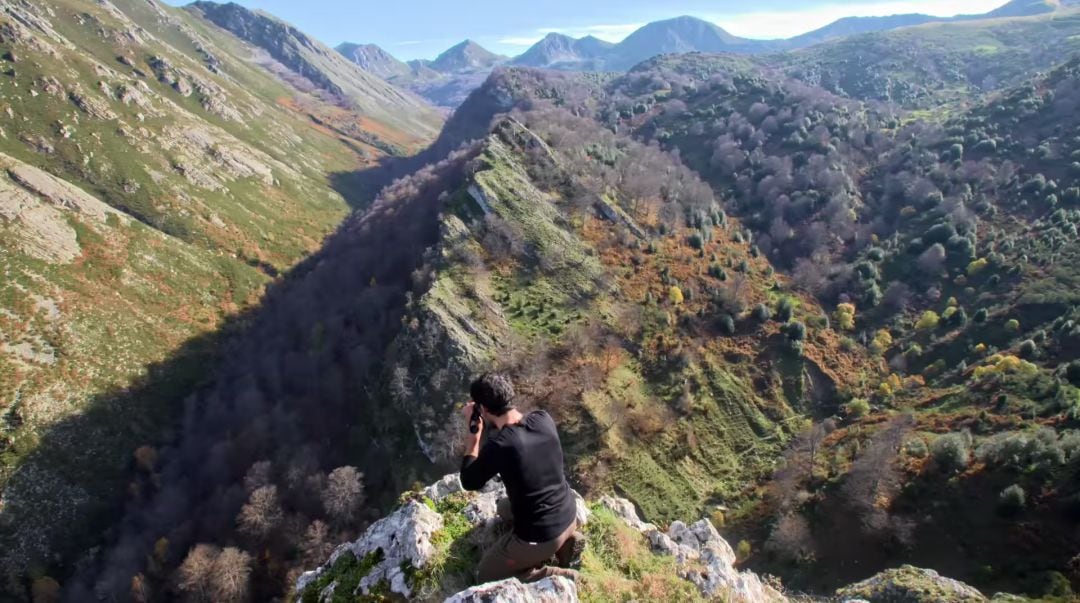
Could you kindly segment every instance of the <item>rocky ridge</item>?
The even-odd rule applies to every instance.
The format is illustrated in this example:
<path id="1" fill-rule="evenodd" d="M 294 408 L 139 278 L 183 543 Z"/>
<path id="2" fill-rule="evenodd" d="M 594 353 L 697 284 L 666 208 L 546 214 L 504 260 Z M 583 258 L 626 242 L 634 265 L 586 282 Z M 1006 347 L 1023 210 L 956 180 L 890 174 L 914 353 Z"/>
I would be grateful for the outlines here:
<path id="1" fill-rule="evenodd" d="M 456 474 L 450 474 L 417 492 L 406 495 L 402 505 L 367 529 L 358 540 L 339 546 L 324 565 L 301 575 L 294 589 L 299 601 L 327 602 L 336 599 L 341 588 L 350 588 L 353 596 L 361 600 L 369 596 L 395 594 L 411 601 L 430 600 L 439 594 L 439 584 L 424 583 L 424 573 L 445 562 L 442 551 L 455 544 L 446 540 L 450 524 L 462 524 L 452 531 L 481 550 L 506 530 L 497 516 L 496 503 L 506 492 L 502 484 L 494 479 L 481 492 L 464 492 Z M 592 515 L 602 509 L 639 534 L 655 556 L 674 558 L 680 579 L 691 582 L 706 600 L 721 600 L 736 603 L 777 603 L 804 599 L 785 594 L 777 582 L 737 568 L 735 552 L 707 518 L 688 525 L 676 520 L 665 531 L 640 519 L 630 500 L 605 495 L 592 505 L 578 497 L 578 521 L 587 527 Z M 974 588 L 925 569 L 903 566 L 839 590 L 836 595 L 838 601 L 881 603 L 977 602 L 990 600 Z M 578 585 L 560 576 L 525 585 L 514 578 L 475 586 L 444 594 L 446 603 L 487 602 L 539 603 L 579 601 L 580 585 L 592 579 L 587 565 Z M 1009 595 L 995 595 L 993 601 L 1012 601 Z"/>

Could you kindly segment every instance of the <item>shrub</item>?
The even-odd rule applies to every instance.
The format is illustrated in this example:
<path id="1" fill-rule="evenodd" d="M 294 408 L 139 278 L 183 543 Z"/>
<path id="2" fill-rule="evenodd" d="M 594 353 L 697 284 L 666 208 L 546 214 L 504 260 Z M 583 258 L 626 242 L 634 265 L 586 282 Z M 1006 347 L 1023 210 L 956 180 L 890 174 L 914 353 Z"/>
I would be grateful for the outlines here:
<path id="1" fill-rule="evenodd" d="M 983 324 L 987 321 L 988 317 L 988 312 L 985 308 L 981 308 L 976 311 L 973 317 L 974 322 L 978 324 Z"/>
<path id="2" fill-rule="evenodd" d="M 745 561 L 752 553 L 752 547 L 751 543 L 744 539 L 739 541 L 735 551 L 737 561 Z"/>
<path id="3" fill-rule="evenodd" d="M 916 437 L 905 443 L 904 450 L 908 455 L 914 458 L 925 458 L 929 455 L 929 450 L 925 442 L 922 438 Z"/>
<path id="4" fill-rule="evenodd" d="M 965 469 L 968 465 L 970 453 L 968 439 L 965 434 L 957 433 L 950 433 L 939 437 L 934 441 L 931 450 L 934 461 L 943 472 L 949 474 L 955 474 Z"/>
<path id="5" fill-rule="evenodd" d="M 704 239 L 700 233 L 695 232 L 689 236 L 688 241 L 689 245 L 694 249 L 699 250 L 703 249 L 704 245 Z"/>
<path id="6" fill-rule="evenodd" d="M 939 324 L 940 318 L 936 312 L 927 309 L 922 315 L 915 325 L 915 329 L 924 331 L 936 329 Z"/>
<path id="7" fill-rule="evenodd" d="M 843 410 L 846 415 L 853 418 L 860 418 L 866 416 L 870 411 L 870 404 L 866 399 L 860 398 L 856 398 L 845 404 Z"/>
<path id="8" fill-rule="evenodd" d="M 792 319 L 793 315 L 794 305 L 791 299 L 786 297 L 780 299 L 777 305 L 775 317 L 778 322 L 787 323 Z"/>
<path id="9" fill-rule="evenodd" d="M 672 304 L 677 305 L 681 305 L 684 301 L 684 296 L 682 290 L 677 286 L 672 286 L 669 290 L 669 300 Z"/>
<path id="10" fill-rule="evenodd" d="M 975 276 L 984 270 L 989 265 L 989 261 L 985 258 L 979 258 L 969 263 L 966 270 L 968 276 Z"/>
<path id="11" fill-rule="evenodd" d="M 1020 322 L 1016 319 L 1009 319 L 1005 324 L 1005 329 L 1010 332 L 1018 332 L 1020 329 Z"/>
<path id="12" fill-rule="evenodd" d="M 788 324 L 786 328 L 786 333 L 790 341 L 803 341 L 806 339 L 807 331 L 806 327 L 801 321 L 795 321 Z"/>
<path id="13" fill-rule="evenodd" d="M 963 308 L 955 307 L 950 307 L 943 315 L 947 326 L 952 327 L 957 327 L 961 328 L 965 326 L 967 322 L 967 315 Z"/>
<path id="14" fill-rule="evenodd" d="M 733 317 L 727 314 L 723 314 L 719 319 L 718 323 L 721 333 L 728 335 L 735 335 L 735 323 Z"/>
<path id="15" fill-rule="evenodd" d="M 1013 515 L 1022 510 L 1026 503 L 1026 494 L 1022 487 L 1016 484 L 1013 484 L 1004 489 L 999 495 L 998 500 L 998 508 L 1001 513 L 1008 515 Z"/>
<path id="16" fill-rule="evenodd" d="M 884 353 L 893 343 L 893 339 L 888 329 L 881 329 L 876 332 L 873 340 L 870 345 L 870 348 L 872 352 L 879 355 Z"/>
<path id="17" fill-rule="evenodd" d="M 1066 367 L 1065 374 L 1068 381 L 1073 385 L 1080 386 L 1080 360 L 1074 360 Z"/>
<path id="18" fill-rule="evenodd" d="M 836 315 L 837 323 L 840 329 L 850 331 L 854 330 L 855 326 L 855 316 L 856 310 L 854 305 L 849 303 L 842 303 L 837 306 Z"/>
<path id="19" fill-rule="evenodd" d="M 758 304 L 752 311 L 752 315 L 756 321 L 764 323 L 769 320 L 771 316 L 771 312 L 768 307 L 764 304 Z"/>
<path id="20" fill-rule="evenodd" d="M 1033 340 L 1029 339 L 1022 342 L 1019 347 L 1020 355 L 1025 358 L 1031 358 L 1036 355 L 1037 349 L 1037 345 Z"/>
<path id="21" fill-rule="evenodd" d="M 875 247 L 871 248 L 867 251 L 867 258 L 871 261 L 875 262 L 879 262 L 883 261 L 885 256 L 884 251 L 880 248 Z"/>

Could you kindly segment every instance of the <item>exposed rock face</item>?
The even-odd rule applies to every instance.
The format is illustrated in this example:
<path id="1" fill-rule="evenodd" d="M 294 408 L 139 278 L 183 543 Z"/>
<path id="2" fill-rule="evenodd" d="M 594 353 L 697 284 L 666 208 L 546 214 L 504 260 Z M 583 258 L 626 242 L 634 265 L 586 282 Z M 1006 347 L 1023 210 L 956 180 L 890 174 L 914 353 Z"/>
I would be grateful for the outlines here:
<path id="1" fill-rule="evenodd" d="M 733 549 L 719 534 L 708 520 L 702 519 L 688 526 L 680 521 L 673 522 L 665 534 L 652 524 L 641 521 L 629 500 L 606 496 L 599 501 L 632 527 L 640 531 L 649 539 L 655 552 L 675 556 L 681 567 L 681 575 L 696 585 L 705 596 L 738 603 L 770 603 L 788 601 L 786 597 L 762 581 L 760 577 L 749 571 L 739 572 L 734 566 L 736 559 Z"/>
<path id="2" fill-rule="evenodd" d="M 307 588 L 319 588 L 319 601 L 329 601 L 340 583 L 333 575 L 335 563 L 345 554 L 361 559 L 377 559 L 360 579 L 353 575 L 357 595 L 388 589 L 408 599 L 431 600 L 430 593 L 416 591 L 410 582 L 415 570 L 426 567 L 438 558 L 437 544 L 440 531 L 455 520 L 435 510 L 445 499 L 463 494 L 458 474 L 450 474 L 426 487 L 401 507 L 369 528 L 357 541 L 340 546 L 325 565 L 300 577 L 295 591 L 301 596 Z M 788 598 L 753 572 L 736 570 L 734 551 L 706 518 L 690 524 L 674 521 L 665 533 L 653 524 L 641 520 L 630 500 L 604 495 L 598 501 L 629 526 L 643 534 L 656 554 L 675 556 L 680 577 L 694 584 L 706 598 L 734 603 L 787 603 Z M 850 603 L 972 603 L 989 601 L 978 590 L 929 570 L 906 565 L 838 590 L 836 599 Z M 552 577 L 527 585 L 514 578 L 471 587 L 446 598 L 446 603 L 534 603 L 577 602 L 577 585 L 562 577 Z M 504 533 L 506 528 L 497 516 L 497 501 L 506 495 L 502 482 L 493 479 L 483 490 L 457 499 L 454 513 L 460 513 L 472 527 L 464 537 L 483 550 L 486 545 Z M 589 521 L 589 510 L 578 495 L 578 520 L 583 526 Z M 992 602 L 1018 600 L 1006 595 L 995 595 Z"/>
<path id="3" fill-rule="evenodd" d="M 973 603 L 988 601 L 986 597 L 976 589 L 959 581 L 944 577 L 932 570 L 903 565 L 899 568 L 884 571 L 868 579 L 838 590 L 836 595 L 846 601 L 865 600 L 871 603 Z"/>
<path id="4" fill-rule="evenodd" d="M 572 581 L 562 577 L 552 577 L 528 584 L 523 584 L 515 578 L 476 586 L 456 594 L 446 599 L 443 603 L 572 603 L 578 601 L 576 586 Z"/>
<path id="5" fill-rule="evenodd" d="M 334 567 L 342 555 L 353 555 L 357 560 L 374 557 L 379 559 L 359 582 L 358 593 L 368 594 L 382 583 L 393 592 L 408 598 L 414 594 L 406 572 L 425 568 L 437 553 L 432 537 L 444 527 L 444 518 L 426 502 L 437 504 L 450 496 L 464 492 L 457 473 L 446 476 L 421 491 L 421 500 L 411 500 L 372 526 L 356 541 L 342 545 L 332 554 L 328 562 L 316 570 L 304 573 L 297 581 L 296 592 L 301 593 Z M 527 586 L 513 579 L 468 589 L 449 599 L 455 601 L 519 601 L 523 602 L 576 601 L 576 590 L 573 584 L 561 578 L 544 580 Z M 490 543 L 506 530 L 497 514 L 497 501 L 506 496 L 502 481 L 492 480 L 479 492 L 471 494 L 461 513 L 475 529 L 468 536 L 479 545 Z M 578 520 L 581 525 L 587 523 L 589 513 L 582 498 L 575 493 L 578 507 Z M 337 587 L 337 581 L 332 581 L 320 590 L 320 600 L 327 600 Z"/>
<path id="6" fill-rule="evenodd" d="M 403 565 L 415 568 L 423 568 L 435 552 L 431 536 L 444 526 L 441 515 L 420 502 L 411 501 L 398 510 L 372 525 L 357 541 L 343 545 L 334 552 L 327 564 L 312 572 L 305 573 L 297 581 L 297 591 L 301 591 L 336 563 L 341 555 L 354 555 L 358 560 L 381 551 L 382 558 L 360 582 L 359 589 L 364 594 L 369 594 L 372 588 L 384 581 L 388 582 L 392 591 L 406 597 L 411 596 L 412 590 L 407 583 L 402 569 Z M 335 584 L 331 583 L 324 591 L 333 592 Z"/>

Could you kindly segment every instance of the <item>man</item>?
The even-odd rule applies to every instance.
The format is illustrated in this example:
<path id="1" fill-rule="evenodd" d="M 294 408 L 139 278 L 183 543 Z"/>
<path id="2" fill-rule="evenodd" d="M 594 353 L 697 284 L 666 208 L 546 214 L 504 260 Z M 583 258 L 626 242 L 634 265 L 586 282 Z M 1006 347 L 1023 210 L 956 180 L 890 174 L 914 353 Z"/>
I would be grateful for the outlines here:
<path id="1" fill-rule="evenodd" d="M 532 581 L 555 575 L 576 579 L 578 572 L 567 568 L 578 563 L 585 544 L 585 537 L 577 531 L 576 502 L 563 472 L 563 453 L 555 424 L 546 412 L 537 410 L 524 415 L 514 407 L 514 389 L 508 377 L 498 374 L 485 374 L 471 384 L 471 401 L 462 409 L 466 420 L 478 429 L 466 436 L 466 446 L 460 474 L 461 483 L 466 490 L 479 490 L 498 473 L 506 487 L 507 498 L 499 502 L 499 515 L 513 524 L 513 530 L 485 552 L 478 568 L 478 582 L 484 583 L 511 577 Z M 480 442 L 486 425 L 495 431 L 481 449 Z M 482 421 L 472 421 L 473 413 L 478 404 Z M 559 567 L 552 567 L 547 564 L 554 557 Z"/>

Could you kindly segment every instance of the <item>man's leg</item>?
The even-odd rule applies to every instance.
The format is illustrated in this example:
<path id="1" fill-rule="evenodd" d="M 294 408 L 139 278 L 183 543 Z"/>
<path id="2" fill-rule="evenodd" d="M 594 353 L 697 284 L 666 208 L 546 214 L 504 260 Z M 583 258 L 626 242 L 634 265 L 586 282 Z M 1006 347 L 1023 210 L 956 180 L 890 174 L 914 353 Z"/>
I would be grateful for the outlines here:
<path id="1" fill-rule="evenodd" d="M 497 500 L 497 514 L 505 523 L 512 523 L 513 519 L 513 514 L 509 499 L 506 496 Z"/>
<path id="2" fill-rule="evenodd" d="M 548 562 L 561 545 L 558 539 L 542 543 L 528 543 L 511 533 L 499 539 L 483 556 L 478 566 L 477 575 L 478 583 L 485 583 L 516 576 L 526 580 L 531 577 L 530 572 Z"/>
<path id="3" fill-rule="evenodd" d="M 554 540 L 537 545 L 546 555 L 540 567 L 532 567 L 518 577 L 524 582 L 530 582 L 553 576 L 562 576 L 576 581 L 578 575 L 576 571 L 568 567 L 569 563 L 563 563 L 563 556 L 569 556 L 568 550 L 574 547 L 574 537 L 580 535 L 577 531 L 577 522 L 573 521 L 567 529 Z M 551 560 L 553 555 L 559 566 L 547 565 Z M 584 545 L 584 537 L 581 536 L 581 544 Z"/>

